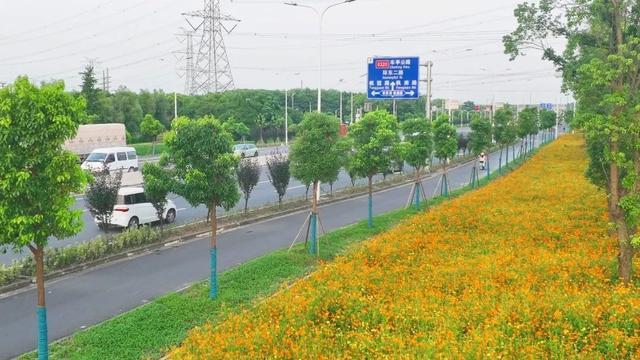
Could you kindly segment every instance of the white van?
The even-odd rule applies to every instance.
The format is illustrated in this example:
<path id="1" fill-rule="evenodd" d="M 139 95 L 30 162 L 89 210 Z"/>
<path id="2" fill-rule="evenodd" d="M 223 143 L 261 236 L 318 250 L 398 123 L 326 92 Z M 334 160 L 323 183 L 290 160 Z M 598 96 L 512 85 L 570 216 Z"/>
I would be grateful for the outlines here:
<path id="1" fill-rule="evenodd" d="M 131 147 L 114 147 L 110 148 L 103 148 L 93 150 L 82 164 L 80 168 L 91 171 L 100 171 L 105 165 L 109 171 L 120 170 L 131 172 L 134 171 L 138 171 L 139 165 L 137 154 L 135 148 Z"/>

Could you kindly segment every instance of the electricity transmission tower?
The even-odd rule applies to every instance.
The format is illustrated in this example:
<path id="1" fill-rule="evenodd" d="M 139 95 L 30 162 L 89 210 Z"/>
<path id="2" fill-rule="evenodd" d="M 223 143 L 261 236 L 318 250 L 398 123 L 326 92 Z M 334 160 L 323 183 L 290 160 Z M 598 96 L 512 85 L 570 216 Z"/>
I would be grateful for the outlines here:
<path id="1" fill-rule="evenodd" d="M 223 37 L 223 31 L 228 34 L 232 32 L 236 25 L 229 29 L 225 26 L 224 22 L 238 22 L 241 21 L 221 13 L 220 6 L 220 0 L 205 0 L 203 10 L 185 13 L 185 19 L 194 32 L 200 36 L 200 40 L 197 46 L 197 52 L 194 51 L 195 58 L 193 64 L 192 73 L 189 78 L 191 93 L 198 94 L 213 92 L 220 92 L 233 89 L 234 85 L 233 77 Z M 195 26 L 188 18 L 198 19 Z"/>
<path id="2" fill-rule="evenodd" d="M 179 42 L 185 44 L 186 50 L 184 51 L 175 51 L 174 54 L 179 62 L 180 61 L 184 60 L 184 67 L 177 67 L 177 73 L 180 78 L 185 78 L 185 94 L 191 95 L 195 94 L 196 89 L 194 87 L 194 61 L 193 38 L 195 31 L 182 28 L 183 34 L 177 34 Z M 175 54 L 180 54 L 183 56 L 178 56 Z"/>

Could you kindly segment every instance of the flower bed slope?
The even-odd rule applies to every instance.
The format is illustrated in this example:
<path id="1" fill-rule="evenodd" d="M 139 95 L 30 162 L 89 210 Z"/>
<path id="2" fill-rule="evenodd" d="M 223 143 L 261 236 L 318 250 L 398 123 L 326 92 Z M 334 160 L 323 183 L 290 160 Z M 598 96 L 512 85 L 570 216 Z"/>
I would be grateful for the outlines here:
<path id="1" fill-rule="evenodd" d="M 614 278 L 615 240 L 608 237 L 604 194 L 588 183 L 584 176 L 586 161 L 582 139 L 567 136 L 542 150 L 531 160 L 512 174 L 496 181 L 481 189 L 434 208 L 359 246 L 345 256 L 323 266 L 312 275 L 247 312 L 232 316 L 217 327 L 206 326 L 194 329 L 182 346 L 171 351 L 171 358 L 377 358 L 387 355 L 410 358 L 421 357 L 543 357 L 631 358 L 640 356 L 640 294 L 637 287 L 619 286 Z"/>

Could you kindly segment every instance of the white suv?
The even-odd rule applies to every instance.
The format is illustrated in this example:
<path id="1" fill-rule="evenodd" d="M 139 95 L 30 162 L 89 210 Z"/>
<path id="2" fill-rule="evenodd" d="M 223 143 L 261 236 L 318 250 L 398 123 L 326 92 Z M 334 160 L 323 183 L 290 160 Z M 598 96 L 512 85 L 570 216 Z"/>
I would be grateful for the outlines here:
<path id="1" fill-rule="evenodd" d="M 159 221 L 155 209 L 151 203 L 147 201 L 143 188 L 137 187 L 130 187 L 126 188 L 121 188 L 118 193 L 117 203 L 114 207 L 114 211 L 111 220 L 111 225 L 124 228 L 135 228 L 142 224 L 146 224 Z M 171 200 L 167 200 L 165 208 L 164 217 L 165 223 L 172 223 L 175 221 L 177 212 L 175 204 Z M 95 219 L 97 224 L 99 222 Z"/>

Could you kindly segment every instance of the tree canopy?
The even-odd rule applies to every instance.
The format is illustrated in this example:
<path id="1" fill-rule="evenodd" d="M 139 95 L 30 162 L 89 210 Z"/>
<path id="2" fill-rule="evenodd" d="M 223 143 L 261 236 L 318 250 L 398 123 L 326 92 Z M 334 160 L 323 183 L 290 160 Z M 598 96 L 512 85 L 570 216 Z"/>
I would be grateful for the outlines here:
<path id="1" fill-rule="evenodd" d="M 19 77 L 14 84 L 0 90 L 0 146 L 3 154 L 0 158 L 0 230 L 0 247 L 7 246 L 19 251 L 26 246 L 45 246 L 50 237 L 65 238 L 74 235 L 82 228 L 81 210 L 72 210 L 74 199 L 70 194 L 82 191 L 87 181 L 87 177 L 81 169 L 76 155 L 61 148 L 65 141 L 74 137 L 84 110 L 85 101 L 65 93 L 63 82 L 56 82 L 36 87 L 25 77 Z"/>
<path id="2" fill-rule="evenodd" d="M 304 118 L 298 129 L 298 135 L 292 145 L 290 150 L 291 172 L 294 177 L 303 183 L 308 184 L 318 181 L 327 183 L 334 180 L 342 166 L 341 161 L 344 150 L 339 135 L 340 124 L 338 119 L 329 115 L 318 113 L 307 113 Z"/>
<path id="3" fill-rule="evenodd" d="M 438 116 L 434 122 L 433 135 L 434 133 L 434 150 L 435 156 L 443 161 L 454 157 L 458 150 L 457 147 L 458 143 L 456 129 L 449 121 L 448 117 L 445 114 Z"/>
<path id="4" fill-rule="evenodd" d="M 401 128 L 404 136 L 404 146 L 405 160 L 408 164 L 417 169 L 421 169 L 427 165 L 431 157 L 433 150 L 433 137 L 431 123 L 427 120 L 423 118 L 416 118 L 403 121 L 401 124 Z"/>

